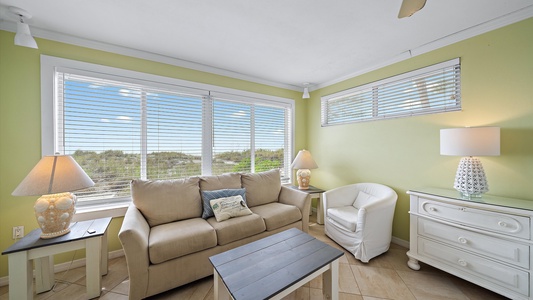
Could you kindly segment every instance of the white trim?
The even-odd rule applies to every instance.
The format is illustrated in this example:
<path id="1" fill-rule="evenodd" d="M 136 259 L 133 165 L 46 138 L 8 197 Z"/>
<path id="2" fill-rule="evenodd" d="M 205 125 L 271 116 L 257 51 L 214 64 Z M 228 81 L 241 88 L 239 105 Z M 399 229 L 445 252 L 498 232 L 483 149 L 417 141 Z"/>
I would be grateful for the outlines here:
<path id="1" fill-rule="evenodd" d="M 54 273 L 62 272 L 71 269 L 82 267 L 86 265 L 86 259 L 84 258 L 66 262 L 54 265 Z M 112 251 L 108 253 L 108 259 L 113 259 L 125 256 L 123 248 L 118 250 Z M 5 276 L 0 278 L 0 287 L 9 285 L 9 276 Z M 60 274 L 54 277 L 57 280 L 62 280 Z M 36 276 L 33 274 L 33 278 Z"/>
<path id="2" fill-rule="evenodd" d="M 410 248 L 410 244 L 409 241 L 403 240 L 399 238 L 392 236 L 392 238 L 391 242 L 400 246 L 404 247 L 408 249 Z"/>
<path id="3" fill-rule="evenodd" d="M 313 90 L 320 89 L 370 72 L 408 59 L 432 51 L 476 36 L 526 19 L 532 17 L 533 17 L 533 4 L 522 9 L 466 29 L 449 35 L 414 48 L 406 51 L 388 59 L 383 60 L 383 62 L 369 65 L 354 72 L 341 77 L 313 85 Z"/>
<path id="4" fill-rule="evenodd" d="M 96 41 L 77 37 L 47 30 L 42 29 L 32 26 L 31 30 L 34 37 L 42 38 L 50 40 L 128 56 L 195 70 L 229 77 L 286 89 L 302 92 L 302 87 L 289 84 L 272 81 L 228 70 L 158 54 Z M 347 74 L 343 76 L 310 86 L 309 91 L 313 91 L 381 68 L 434 50 L 520 21 L 533 17 L 533 4 L 522 9 L 455 33 L 416 47 L 391 58 L 382 60 L 383 62 L 370 65 L 359 69 L 355 72 Z M 16 23 L 9 20 L 0 20 L 0 29 L 12 32 L 16 32 Z"/>

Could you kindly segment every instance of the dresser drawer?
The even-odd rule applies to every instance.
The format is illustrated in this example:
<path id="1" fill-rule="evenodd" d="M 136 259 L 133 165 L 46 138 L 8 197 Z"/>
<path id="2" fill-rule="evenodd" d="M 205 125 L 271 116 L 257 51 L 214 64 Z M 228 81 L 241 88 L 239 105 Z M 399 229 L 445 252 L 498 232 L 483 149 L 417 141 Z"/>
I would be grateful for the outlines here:
<path id="1" fill-rule="evenodd" d="M 418 234 L 436 240 L 441 241 L 460 248 L 504 262 L 509 263 L 527 269 L 530 267 L 530 246 L 519 243 L 489 236 L 478 233 L 465 230 L 423 218 L 418 218 Z"/>
<path id="2" fill-rule="evenodd" d="M 527 217 L 482 210 L 469 207 L 443 203 L 420 198 L 418 204 L 418 212 L 422 215 L 430 216 L 451 222 L 474 227 L 480 229 L 502 234 L 526 239 L 530 240 L 530 219 Z"/>
<path id="3" fill-rule="evenodd" d="M 419 237 L 418 240 L 418 250 L 420 255 L 425 256 L 450 266 L 462 273 L 466 273 L 485 280 L 505 288 L 521 294 L 527 296 L 529 295 L 529 273 L 521 270 L 480 257 L 468 253 L 448 246 Z"/>

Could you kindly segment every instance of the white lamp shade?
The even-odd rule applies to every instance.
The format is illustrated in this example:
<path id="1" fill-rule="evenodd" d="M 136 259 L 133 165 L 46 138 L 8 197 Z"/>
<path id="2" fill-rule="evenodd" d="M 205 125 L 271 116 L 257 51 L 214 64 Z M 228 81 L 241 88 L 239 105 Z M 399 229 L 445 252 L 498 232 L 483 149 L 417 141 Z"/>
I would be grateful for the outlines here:
<path id="1" fill-rule="evenodd" d="M 65 155 L 58 155 L 56 156 L 44 156 L 23 180 L 12 193 L 13 196 L 32 196 L 53 194 L 73 191 L 93 186 L 94 183 L 91 179 L 71 156 Z"/>
<path id="2" fill-rule="evenodd" d="M 16 33 L 14 41 L 15 45 L 38 49 L 38 48 L 37 44 L 35 40 L 32 36 L 28 24 L 20 22 L 18 22 L 17 25 L 17 33 Z"/>
<path id="3" fill-rule="evenodd" d="M 440 129 L 440 155 L 461 156 L 496 156 L 500 155 L 500 127 L 467 127 L 463 128 Z"/>
<path id="4" fill-rule="evenodd" d="M 304 149 L 299 151 L 291 166 L 292 169 L 314 169 L 318 168 L 318 166 L 312 157 L 310 152 Z"/>

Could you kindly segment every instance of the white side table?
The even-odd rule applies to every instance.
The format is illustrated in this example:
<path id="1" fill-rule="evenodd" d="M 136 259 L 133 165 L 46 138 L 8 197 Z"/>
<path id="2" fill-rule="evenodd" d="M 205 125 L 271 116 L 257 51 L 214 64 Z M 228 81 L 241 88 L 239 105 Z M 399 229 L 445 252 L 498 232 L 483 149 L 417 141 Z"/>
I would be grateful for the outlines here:
<path id="1" fill-rule="evenodd" d="M 101 290 L 101 276 L 107 274 L 108 267 L 107 252 L 107 230 L 112 218 L 98 219 L 78 222 L 71 225 L 71 232 L 60 237 L 45 239 L 40 239 L 41 229 L 35 229 L 7 249 L 2 254 L 8 254 L 9 274 L 9 300 L 22 300 L 33 299 L 32 278 L 32 260 L 35 261 L 35 270 L 36 292 L 41 293 L 51 290 L 54 284 L 53 255 L 79 249 L 86 249 L 86 275 L 87 295 L 89 299 L 99 297 Z"/>
<path id="2" fill-rule="evenodd" d="M 323 196 L 322 196 L 325 191 L 319 188 L 310 185 L 308 189 L 303 190 L 298 188 L 298 186 L 289 186 L 293 189 L 294 189 L 310 194 L 311 198 L 316 198 L 318 199 L 317 206 L 317 223 L 320 224 L 324 224 L 323 200 Z"/>

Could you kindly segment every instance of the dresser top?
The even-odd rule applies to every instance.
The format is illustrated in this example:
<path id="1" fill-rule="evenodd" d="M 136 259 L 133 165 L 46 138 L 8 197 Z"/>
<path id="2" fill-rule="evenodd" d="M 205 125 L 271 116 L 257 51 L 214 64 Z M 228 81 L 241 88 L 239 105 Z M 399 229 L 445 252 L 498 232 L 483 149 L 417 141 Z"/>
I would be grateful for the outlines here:
<path id="1" fill-rule="evenodd" d="M 485 194 L 481 197 L 476 197 L 466 198 L 462 197 L 458 191 L 449 189 L 435 188 L 426 187 L 409 190 L 407 193 L 410 194 L 420 194 L 431 195 L 450 199 L 463 201 L 475 203 L 480 203 L 484 204 L 504 207 L 524 209 L 533 211 L 533 201 L 513 198 L 510 198 Z"/>

